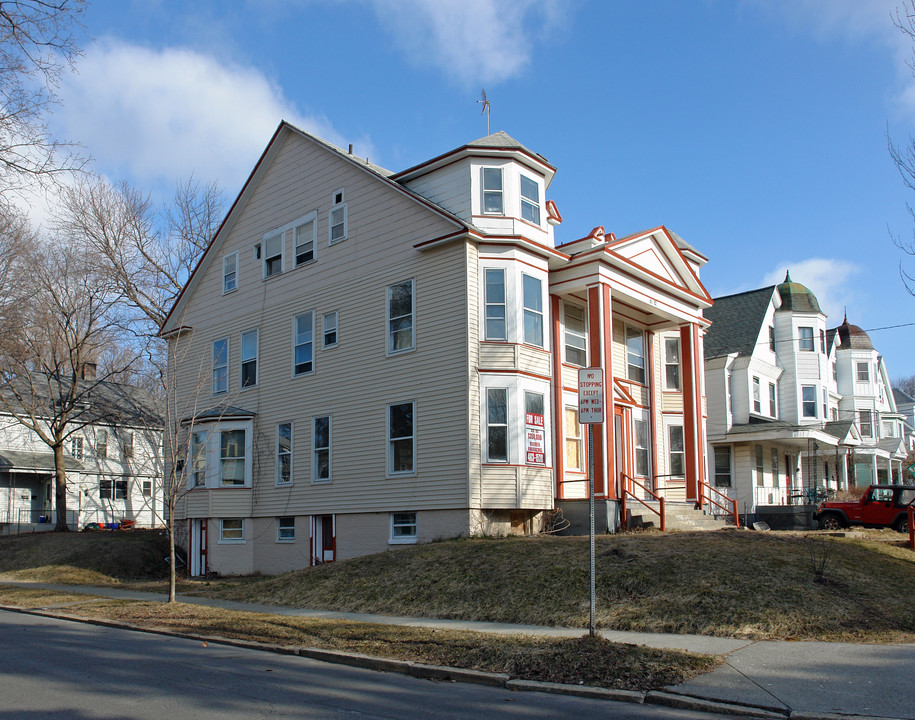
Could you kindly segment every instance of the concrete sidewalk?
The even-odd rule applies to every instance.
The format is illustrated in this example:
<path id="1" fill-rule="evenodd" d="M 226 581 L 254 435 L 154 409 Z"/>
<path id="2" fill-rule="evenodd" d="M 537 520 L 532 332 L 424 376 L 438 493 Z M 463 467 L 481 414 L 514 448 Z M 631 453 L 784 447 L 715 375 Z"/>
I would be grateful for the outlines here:
<path id="1" fill-rule="evenodd" d="M 667 699 L 675 703 L 680 696 L 688 707 L 690 698 L 766 711 L 798 720 L 848 716 L 860 718 L 894 718 L 915 720 L 915 692 L 911 675 L 915 666 L 915 644 L 886 645 L 818 642 L 751 641 L 705 636 L 603 630 L 600 635 L 612 641 L 723 656 L 725 661 L 717 670 L 666 690 Z M 587 632 L 577 628 L 564 628 L 308 610 L 178 595 L 181 602 L 239 610 L 291 616 L 341 619 L 372 623 L 510 634 L 521 634 L 557 637 L 577 637 Z M 105 587 L 2 581 L 1 584 L 128 599 L 162 601 L 167 599 L 165 595 Z"/>

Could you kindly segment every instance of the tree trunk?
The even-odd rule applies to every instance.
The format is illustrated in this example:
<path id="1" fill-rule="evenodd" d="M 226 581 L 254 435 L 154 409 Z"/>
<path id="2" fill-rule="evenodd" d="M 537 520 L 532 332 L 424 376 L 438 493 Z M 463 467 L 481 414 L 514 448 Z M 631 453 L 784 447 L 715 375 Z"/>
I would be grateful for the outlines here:
<path id="1" fill-rule="evenodd" d="M 176 601 L 176 564 L 175 541 L 174 514 L 170 513 L 169 517 L 166 521 L 169 540 L 169 595 L 168 602 L 172 603 Z"/>
<path id="2" fill-rule="evenodd" d="M 56 513 L 57 521 L 55 530 L 58 532 L 66 532 L 70 530 L 67 523 L 67 480 L 64 461 L 63 446 L 59 444 L 53 447 L 54 454 L 55 474 L 55 495 Z"/>

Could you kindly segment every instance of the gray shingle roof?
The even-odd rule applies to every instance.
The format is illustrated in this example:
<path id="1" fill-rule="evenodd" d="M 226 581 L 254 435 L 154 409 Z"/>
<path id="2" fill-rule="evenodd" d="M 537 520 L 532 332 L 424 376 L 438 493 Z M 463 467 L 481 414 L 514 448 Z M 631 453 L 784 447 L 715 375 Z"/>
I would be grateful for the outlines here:
<path id="1" fill-rule="evenodd" d="M 759 289 L 713 299 L 714 305 L 704 311 L 705 318 L 713 322 L 704 340 L 705 359 L 708 359 L 734 353 L 744 356 L 752 354 L 776 286 L 769 286 Z"/>
<path id="2" fill-rule="evenodd" d="M 53 451 L 39 452 L 3 450 L 0 454 L 0 471 L 36 471 L 53 473 L 55 469 Z M 65 467 L 69 470 L 85 470 L 84 466 L 74 458 L 65 454 Z"/>
<path id="3" fill-rule="evenodd" d="M 892 389 L 895 402 L 897 406 L 900 404 L 915 403 L 915 398 L 914 398 L 900 389 L 893 387 Z"/>

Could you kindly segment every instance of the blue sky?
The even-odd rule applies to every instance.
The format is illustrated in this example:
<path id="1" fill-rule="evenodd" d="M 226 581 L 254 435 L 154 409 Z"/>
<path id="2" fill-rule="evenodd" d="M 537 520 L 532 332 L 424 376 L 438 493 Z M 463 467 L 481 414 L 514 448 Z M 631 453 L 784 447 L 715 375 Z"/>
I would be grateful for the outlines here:
<path id="1" fill-rule="evenodd" d="M 786 270 L 817 294 L 833 328 L 847 305 L 849 321 L 869 330 L 893 377 L 915 373 L 915 327 L 876 329 L 915 322 L 915 302 L 898 278 L 900 260 L 915 273 L 915 262 L 892 245 L 887 228 L 911 239 L 910 197 L 886 152 L 887 134 L 900 143 L 915 131 L 915 81 L 905 62 L 912 50 L 889 20 L 898 0 L 396 0 L 196 0 L 93 0 L 85 17 L 85 54 L 61 88 L 63 104 L 53 119 L 55 133 L 84 144 L 97 171 L 116 181 L 127 180 L 155 195 L 167 195 L 182 177 L 217 180 L 233 199 L 279 121 L 285 119 L 396 171 L 478 138 L 487 132 L 477 101 L 484 86 L 492 104 L 491 131 L 504 130 L 559 168 L 547 197 L 556 201 L 565 221 L 557 230 L 558 243 L 581 237 L 598 224 L 620 236 L 663 223 L 711 258 L 701 277 L 713 297 L 781 281 Z"/>

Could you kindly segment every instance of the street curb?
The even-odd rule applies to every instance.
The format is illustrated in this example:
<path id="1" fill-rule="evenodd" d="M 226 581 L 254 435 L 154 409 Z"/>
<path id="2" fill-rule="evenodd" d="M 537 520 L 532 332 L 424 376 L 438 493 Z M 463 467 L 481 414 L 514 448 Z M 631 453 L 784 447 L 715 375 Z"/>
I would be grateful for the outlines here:
<path id="1" fill-rule="evenodd" d="M 512 690 L 525 691 L 533 691 L 607 700 L 619 701 L 643 704 L 646 696 L 644 692 L 618 689 L 603 688 L 591 686 L 566 684 L 560 683 L 514 679 L 510 679 L 505 683 L 505 687 Z"/>
<path id="2" fill-rule="evenodd" d="M 646 703 L 686 709 L 723 713 L 737 716 L 759 718 L 771 718 L 777 720 L 784 720 L 789 717 L 787 713 L 779 713 L 758 707 L 739 705 L 697 698 L 660 691 L 649 691 L 646 696 Z"/>
<path id="3" fill-rule="evenodd" d="M 777 713 L 763 707 L 731 704 L 655 690 L 644 692 L 539 681 L 512 679 L 510 675 L 376 657 L 358 653 L 317 648 L 288 646 L 219 636 L 177 632 L 163 628 L 151 628 L 125 622 L 83 617 L 45 609 L 0 605 L 1 610 L 119 629 L 187 639 L 202 642 L 287 655 L 296 655 L 307 659 L 379 671 L 403 674 L 422 679 L 471 683 L 525 692 L 540 692 L 603 700 L 655 705 L 726 714 L 741 717 L 787 720 L 893 720 L 883 717 L 803 712 Z"/>

